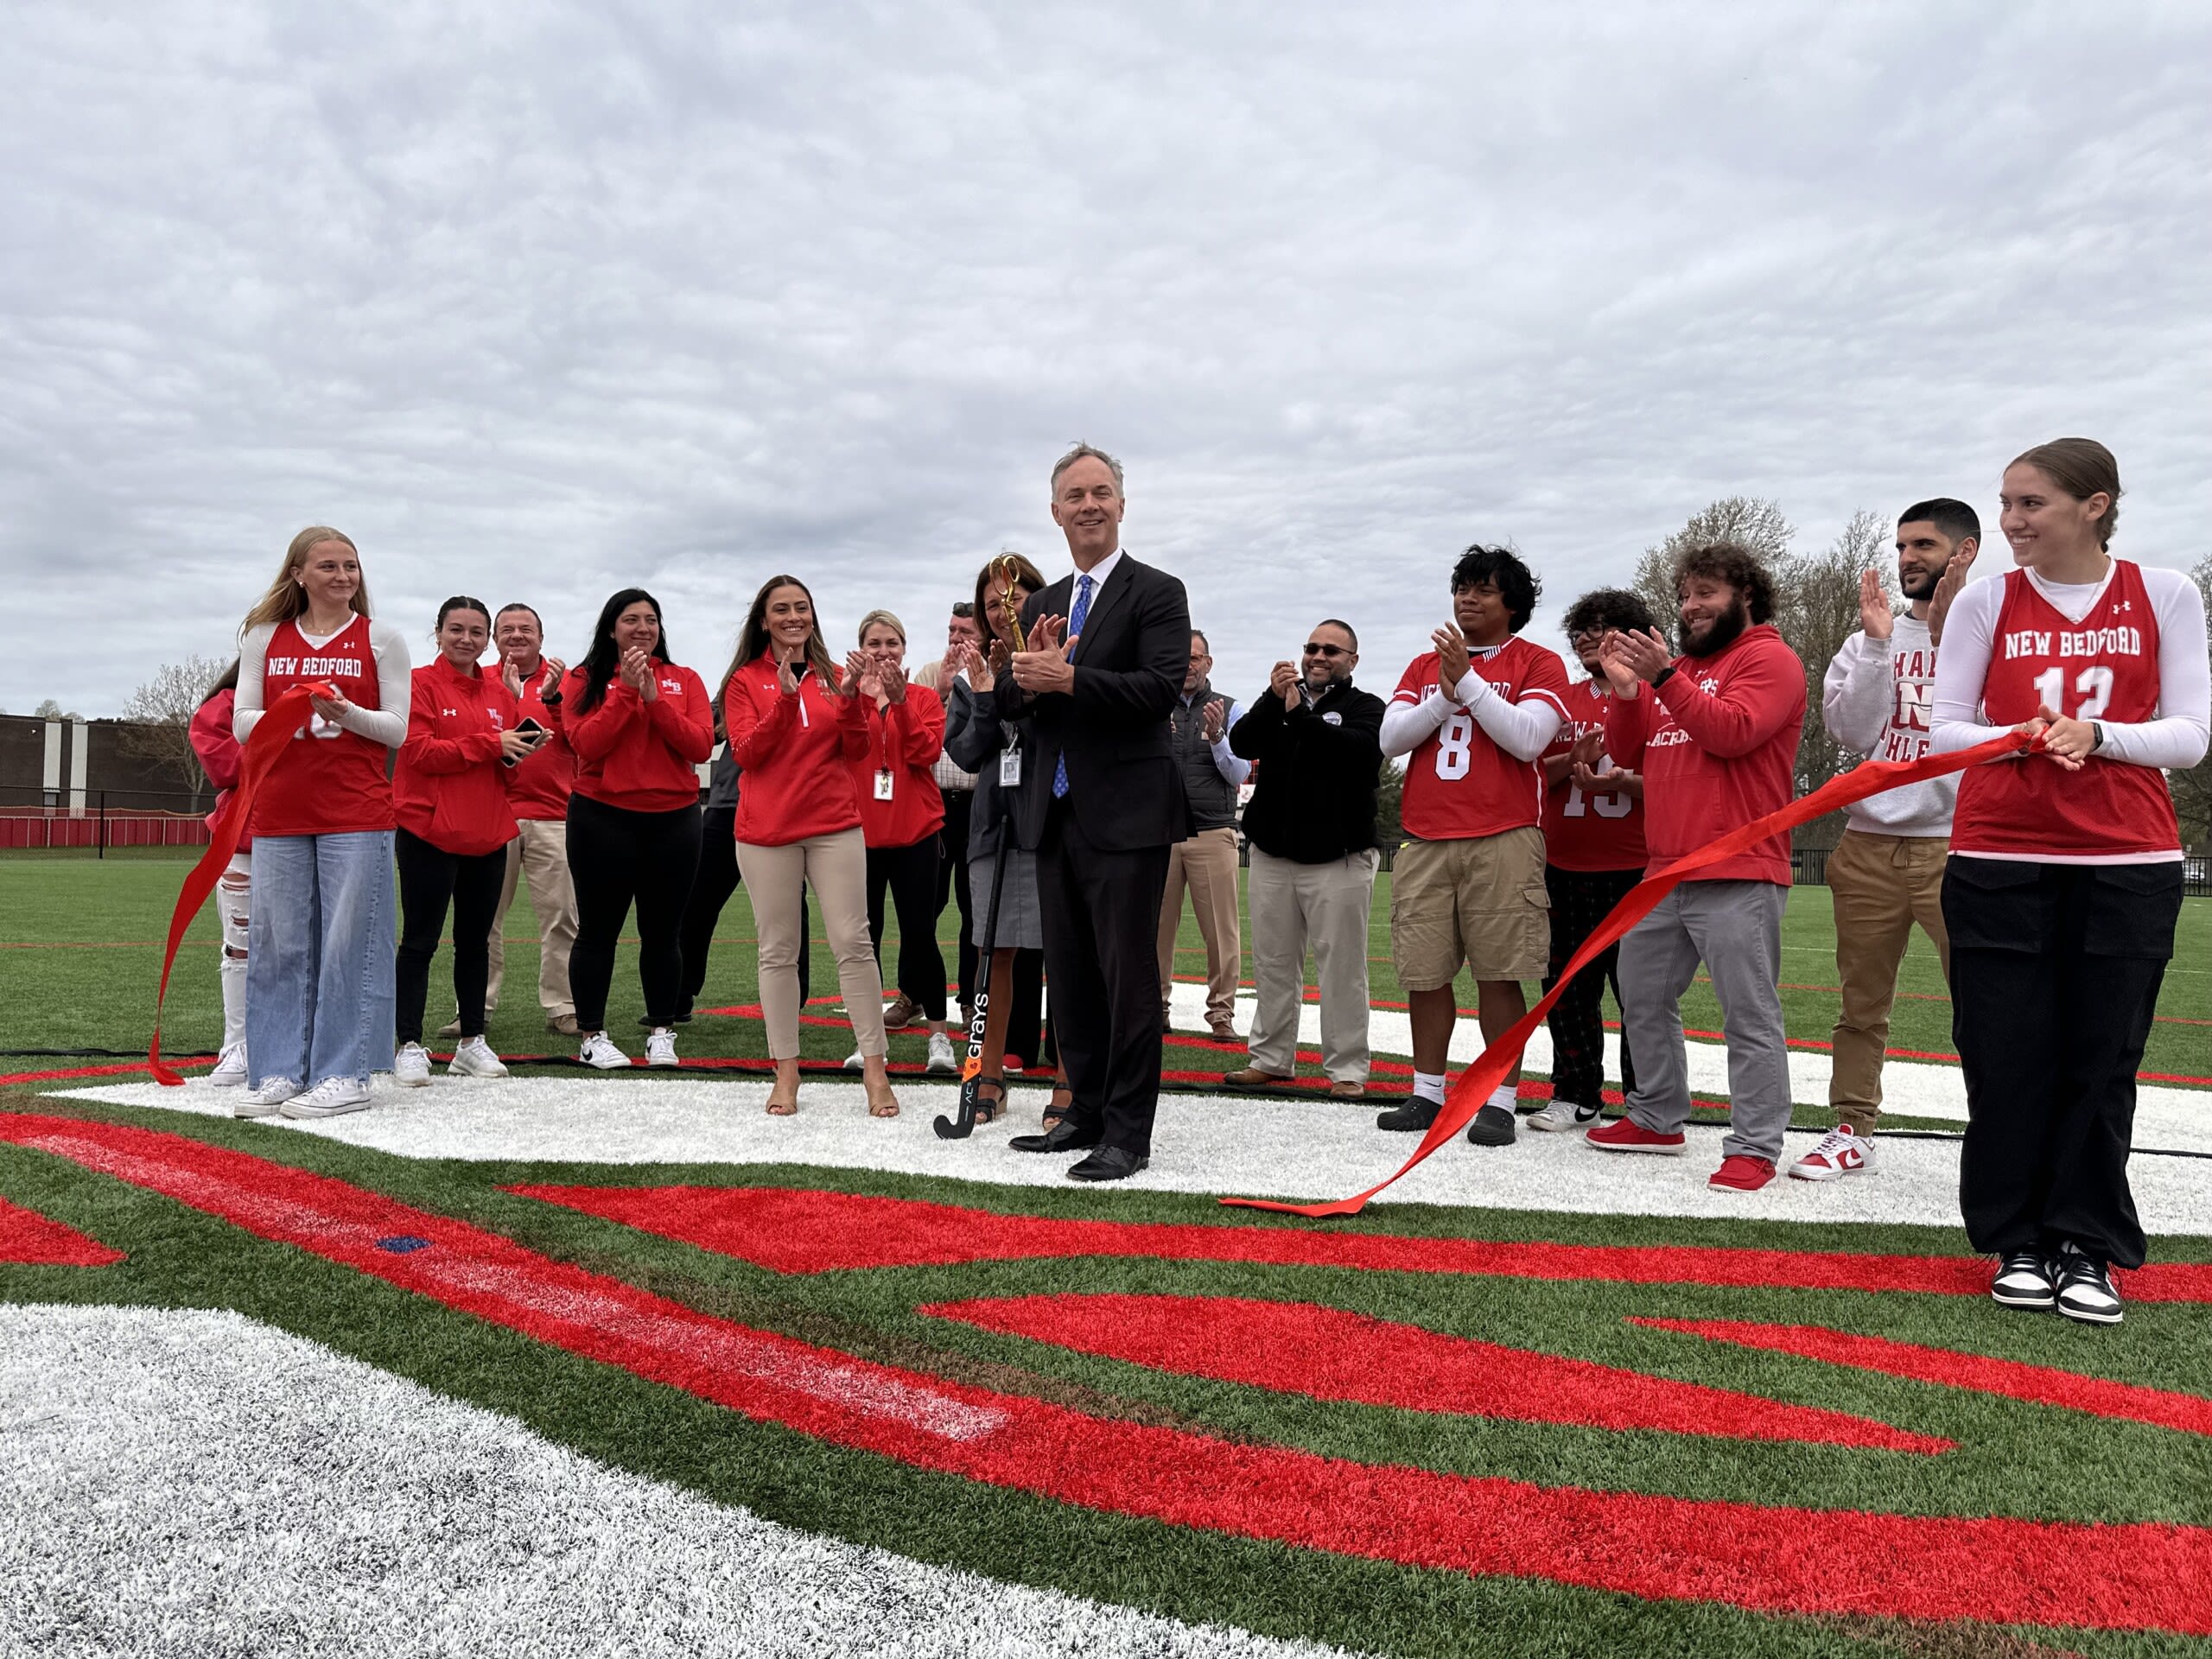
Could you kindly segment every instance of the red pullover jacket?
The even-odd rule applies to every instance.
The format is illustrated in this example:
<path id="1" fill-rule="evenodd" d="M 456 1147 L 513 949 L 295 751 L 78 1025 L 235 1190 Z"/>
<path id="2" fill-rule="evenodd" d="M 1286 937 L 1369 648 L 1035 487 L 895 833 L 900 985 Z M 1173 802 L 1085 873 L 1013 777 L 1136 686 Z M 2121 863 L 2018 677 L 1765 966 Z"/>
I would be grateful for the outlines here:
<path id="1" fill-rule="evenodd" d="M 500 734 L 514 728 L 520 717 L 516 700 L 495 673 L 463 674 L 441 655 L 413 671 L 407 735 L 400 749 L 393 781 L 396 823 L 440 850 L 458 856 L 479 856 L 500 848 L 518 834 L 500 759 Z"/>
<path id="2" fill-rule="evenodd" d="M 1616 764 L 1645 774 L 1645 838 L 1649 866 L 1656 869 L 1787 804 L 1795 796 L 1794 765 L 1808 696 L 1802 664 L 1771 625 L 1751 626 L 1714 657 L 1674 658 L 1675 673 L 1655 690 L 1647 685 L 1635 699 L 1611 698 L 1605 716 L 1607 749 Z M 1787 833 L 1770 837 L 1741 855 L 1694 873 L 1688 880 L 1757 880 L 1787 885 L 1792 879 Z"/>
<path id="3" fill-rule="evenodd" d="M 872 848 L 904 848 L 934 836 L 945 821 L 943 797 L 933 774 L 933 766 L 943 747 L 945 716 L 942 702 L 929 687 L 909 683 L 904 702 L 888 704 L 878 714 L 870 697 L 858 697 L 867 720 L 868 750 L 861 759 L 849 762 L 858 798 L 866 845 Z M 893 791 L 889 801 L 875 798 L 877 774 L 888 771 Z"/>
<path id="4" fill-rule="evenodd" d="M 803 675 L 795 693 L 782 693 L 772 655 L 766 653 L 732 673 L 721 700 L 730 753 L 743 774 L 734 832 L 737 842 L 773 847 L 858 827 L 862 822 L 854 771 L 870 753 L 868 709 L 860 696 L 843 697 L 821 684 L 814 671 Z"/>
<path id="5" fill-rule="evenodd" d="M 211 826 L 238 783 L 242 765 L 242 747 L 232 733 L 236 692 L 226 688 L 213 694 L 196 709 L 188 726 L 188 738 L 200 766 L 217 791 L 215 810 L 206 820 Z M 249 825 L 240 835 L 236 851 L 245 854 L 251 851 L 251 839 Z"/>
<path id="6" fill-rule="evenodd" d="M 653 664 L 658 696 L 649 702 L 616 674 L 610 678 L 601 703 L 588 714 L 581 712 L 588 669 L 579 665 L 564 677 L 561 709 L 564 732 L 575 757 L 575 792 L 607 805 L 639 812 L 668 812 L 697 804 L 700 795 L 697 766 L 709 759 L 714 745 L 712 710 L 702 681 L 691 669 L 656 659 Z"/>
<path id="7" fill-rule="evenodd" d="M 564 820 L 575 770 L 575 758 L 564 735 L 561 706 L 546 706 L 540 690 L 546 677 L 543 666 L 526 681 L 519 710 L 522 717 L 534 719 L 550 734 L 532 753 L 511 768 L 505 768 L 509 797 L 518 820 Z"/>

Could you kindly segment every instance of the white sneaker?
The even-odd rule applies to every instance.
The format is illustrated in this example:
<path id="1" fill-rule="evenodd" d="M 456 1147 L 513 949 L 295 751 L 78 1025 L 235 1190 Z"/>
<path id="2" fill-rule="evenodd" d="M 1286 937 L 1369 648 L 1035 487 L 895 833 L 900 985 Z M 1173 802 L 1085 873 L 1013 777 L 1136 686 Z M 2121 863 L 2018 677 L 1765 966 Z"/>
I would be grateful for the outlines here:
<path id="1" fill-rule="evenodd" d="M 422 1044 L 410 1042 L 399 1047 L 395 1053 L 392 1071 L 394 1081 L 401 1086 L 411 1088 L 427 1087 L 430 1079 L 430 1057 Z"/>
<path id="2" fill-rule="evenodd" d="M 675 1031 L 666 1027 L 655 1027 L 648 1036 L 646 1062 L 649 1067 L 672 1068 L 678 1065 Z"/>
<path id="3" fill-rule="evenodd" d="M 1528 1128 L 1548 1132 L 1563 1132 L 1587 1127 L 1597 1121 L 1600 1114 L 1599 1109 L 1555 1097 L 1525 1120 Z"/>
<path id="4" fill-rule="evenodd" d="M 232 1109 L 235 1116 L 242 1118 L 262 1118 L 276 1115 L 285 1103 L 301 1093 L 300 1084 L 289 1080 L 270 1079 L 237 1099 Z"/>
<path id="5" fill-rule="evenodd" d="M 939 1031 L 931 1033 L 929 1038 L 925 1071 L 932 1074 L 954 1074 L 958 1069 L 950 1033 Z"/>
<path id="6" fill-rule="evenodd" d="M 604 1030 L 588 1035 L 582 1046 L 578 1057 L 582 1064 L 596 1069 L 607 1070 L 627 1068 L 630 1064 L 629 1057 L 613 1042 Z"/>
<path id="7" fill-rule="evenodd" d="M 856 1049 L 844 1062 L 843 1069 L 849 1071 L 859 1072 L 864 1070 L 863 1055 Z"/>
<path id="8" fill-rule="evenodd" d="M 448 1075 L 490 1078 L 504 1077 L 509 1075 L 508 1070 L 481 1034 L 460 1042 L 448 1065 Z"/>
<path id="9" fill-rule="evenodd" d="M 213 1086 L 223 1087 L 242 1086 L 248 1082 L 247 1052 L 245 1045 L 241 1043 L 223 1050 L 215 1066 L 208 1075 L 207 1081 Z"/>
<path id="10" fill-rule="evenodd" d="M 1872 1138 L 1860 1136 L 1841 1124 L 1827 1133 L 1812 1151 L 1789 1166 L 1790 1177 L 1814 1181 L 1833 1181 L 1849 1174 L 1870 1171 L 1875 1162 L 1875 1149 Z"/>
<path id="11" fill-rule="evenodd" d="M 334 1077 L 322 1080 L 311 1090 L 286 1101 L 281 1109 L 283 1116 L 294 1119 L 321 1119 L 365 1109 L 371 1105 L 370 1091 L 365 1085 L 350 1078 Z"/>

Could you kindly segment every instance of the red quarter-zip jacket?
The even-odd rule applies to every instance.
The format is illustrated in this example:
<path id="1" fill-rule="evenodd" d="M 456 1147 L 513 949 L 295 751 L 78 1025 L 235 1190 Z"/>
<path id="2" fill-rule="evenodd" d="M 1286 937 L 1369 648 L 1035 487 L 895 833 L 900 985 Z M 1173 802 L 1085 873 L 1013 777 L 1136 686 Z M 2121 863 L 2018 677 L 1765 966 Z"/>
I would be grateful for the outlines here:
<path id="1" fill-rule="evenodd" d="M 1674 861 L 1789 804 L 1795 793 L 1794 766 L 1808 696 L 1803 665 L 1772 625 L 1757 625 L 1712 658 L 1677 657 L 1674 672 L 1656 690 L 1646 685 L 1634 699 L 1611 698 L 1605 714 L 1606 747 L 1616 765 L 1645 774 L 1645 849 L 1652 868 Z M 1742 855 L 1693 873 L 1688 880 L 1755 880 L 1788 885 L 1792 878 L 1787 833 L 1769 837 Z"/>
<path id="2" fill-rule="evenodd" d="M 731 674 L 721 702 L 730 753 L 743 772 L 734 829 L 736 841 L 755 845 L 780 846 L 857 827 L 863 822 L 852 770 L 870 751 L 867 709 L 860 696 L 839 696 L 810 670 L 801 677 L 798 690 L 787 696 L 780 690 L 773 656 L 766 652 Z"/>
<path id="3" fill-rule="evenodd" d="M 575 772 L 575 758 L 565 737 L 561 705 L 547 706 L 540 692 L 545 678 L 543 666 L 525 682 L 520 705 L 521 716 L 537 721 L 550 734 L 530 755 L 505 771 L 508 793 L 518 821 L 563 820 Z"/>
<path id="4" fill-rule="evenodd" d="M 943 797 L 933 774 L 933 766 L 943 748 L 946 715 L 935 692 L 925 685 L 909 683 L 904 700 L 875 710 L 873 698 L 857 697 L 866 717 L 868 737 L 868 753 L 849 764 L 858 797 L 865 841 L 869 848 L 909 847 L 935 835 L 945 821 Z M 878 773 L 889 772 L 893 792 L 889 801 L 876 798 Z"/>
<path id="5" fill-rule="evenodd" d="M 699 802 L 697 766 L 709 759 L 713 748 L 712 709 L 702 679 L 691 669 L 655 659 L 653 665 L 658 696 L 649 702 L 616 675 L 610 678 L 601 703 L 587 714 L 581 711 L 587 672 L 582 665 L 569 671 L 563 683 L 563 730 L 576 759 L 574 791 L 607 805 L 641 812 L 670 812 Z"/>
<path id="6" fill-rule="evenodd" d="M 393 779 L 397 824 L 433 846 L 457 856 L 478 856 L 502 847 L 518 833 L 499 756 L 501 733 L 513 728 L 520 718 L 516 699 L 494 673 L 463 673 L 442 656 L 412 671 L 410 720 Z"/>
<path id="7" fill-rule="evenodd" d="M 202 769 L 217 792 L 215 811 L 209 814 L 206 821 L 212 825 L 239 780 L 242 764 L 242 747 L 232 734 L 232 721 L 236 694 L 233 689 L 226 688 L 213 694 L 196 709 L 189 723 L 188 739 Z M 250 827 L 239 836 L 236 851 L 247 854 L 251 849 Z"/>

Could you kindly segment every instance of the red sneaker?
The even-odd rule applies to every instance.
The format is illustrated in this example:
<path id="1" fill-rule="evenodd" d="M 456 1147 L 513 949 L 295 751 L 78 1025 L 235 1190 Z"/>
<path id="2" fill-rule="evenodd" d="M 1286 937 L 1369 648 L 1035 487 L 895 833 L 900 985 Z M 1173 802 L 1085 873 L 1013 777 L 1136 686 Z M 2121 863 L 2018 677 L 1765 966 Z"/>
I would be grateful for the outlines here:
<path id="1" fill-rule="evenodd" d="M 1589 1144 L 1602 1150 L 1680 1156 L 1686 1151 L 1687 1142 L 1684 1134 L 1662 1135 L 1646 1129 L 1625 1116 L 1590 1129 L 1585 1137 Z"/>
<path id="2" fill-rule="evenodd" d="M 1719 1169 L 1709 1178 L 1708 1185 L 1747 1192 L 1761 1190 L 1775 1178 L 1776 1167 L 1774 1160 L 1749 1155 L 1736 1154 L 1726 1157 Z"/>

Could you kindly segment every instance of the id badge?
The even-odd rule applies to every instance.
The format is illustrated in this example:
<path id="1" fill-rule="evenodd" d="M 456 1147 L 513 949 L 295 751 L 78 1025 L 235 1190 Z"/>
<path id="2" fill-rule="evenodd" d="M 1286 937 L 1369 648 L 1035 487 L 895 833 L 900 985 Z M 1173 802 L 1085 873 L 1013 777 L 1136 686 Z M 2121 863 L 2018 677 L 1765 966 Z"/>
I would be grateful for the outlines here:
<path id="1" fill-rule="evenodd" d="M 1018 748 L 1001 751 L 999 770 L 999 785 L 1007 788 L 1019 787 L 1021 780 L 1021 753 Z"/>
<path id="2" fill-rule="evenodd" d="M 880 769 L 874 775 L 874 798 L 880 801 L 888 801 L 893 798 L 894 774 L 888 769 Z"/>

